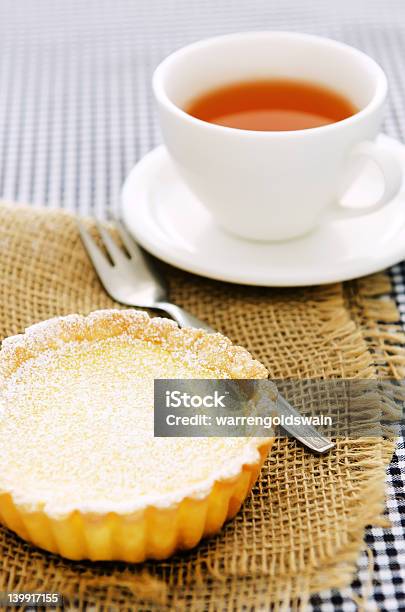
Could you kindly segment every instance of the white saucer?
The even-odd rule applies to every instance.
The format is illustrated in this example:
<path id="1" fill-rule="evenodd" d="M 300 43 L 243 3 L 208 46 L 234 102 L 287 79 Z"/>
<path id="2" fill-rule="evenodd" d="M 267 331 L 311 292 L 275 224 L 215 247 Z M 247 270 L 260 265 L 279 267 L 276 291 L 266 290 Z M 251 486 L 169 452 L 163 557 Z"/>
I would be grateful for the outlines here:
<path id="1" fill-rule="evenodd" d="M 382 210 L 361 218 L 353 218 L 324 225 L 302 238 L 281 243 L 265 243 L 246 241 L 229 235 L 216 225 L 211 216 L 183 184 L 163 145 L 148 154 L 132 169 L 122 189 L 122 209 L 124 220 L 136 240 L 148 251 L 157 257 L 182 269 L 215 279 L 245 284 L 267 286 L 301 286 L 342 281 L 372 273 L 390 266 L 405 258 L 405 190 L 404 186 L 394 201 Z M 360 199 L 379 188 L 377 171 L 370 165 L 355 189 Z M 403 162 L 405 171 L 405 145 L 382 134 L 379 139 L 391 148 Z"/>

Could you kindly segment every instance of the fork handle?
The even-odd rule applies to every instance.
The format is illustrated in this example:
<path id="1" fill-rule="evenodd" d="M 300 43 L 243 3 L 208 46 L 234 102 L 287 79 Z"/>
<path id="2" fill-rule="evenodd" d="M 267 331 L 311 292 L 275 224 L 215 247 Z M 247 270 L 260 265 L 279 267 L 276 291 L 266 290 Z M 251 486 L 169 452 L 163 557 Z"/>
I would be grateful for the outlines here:
<path id="1" fill-rule="evenodd" d="M 173 319 L 178 323 L 180 327 L 192 327 L 202 329 L 210 333 L 215 333 L 215 330 L 210 327 L 205 323 L 197 318 L 193 315 L 180 307 L 174 304 L 167 302 L 160 302 L 153 306 L 165 312 Z"/>
<path id="2" fill-rule="evenodd" d="M 299 426 L 289 426 L 285 425 L 284 427 L 287 432 L 302 443 L 307 448 L 318 453 L 324 453 L 336 445 L 310 425 L 305 427 Z M 163 311 L 178 323 L 180 327 L 189 327 L 200 328 L 212 334 L 216 331 L 203 322 L 177 305 L 167 302 L 160 302 L 153 306 Z M 278 393 L 277 404 L 278 412 L 287 416 L 291 416 L 300 417 L 300 413 L 295 410 L 284 397 Z"/>

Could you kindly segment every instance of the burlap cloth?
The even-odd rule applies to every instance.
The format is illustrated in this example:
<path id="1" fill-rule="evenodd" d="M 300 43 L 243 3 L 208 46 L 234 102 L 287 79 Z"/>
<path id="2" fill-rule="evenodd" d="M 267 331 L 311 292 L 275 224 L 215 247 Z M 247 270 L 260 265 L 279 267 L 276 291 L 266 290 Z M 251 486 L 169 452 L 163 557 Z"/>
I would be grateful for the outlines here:
<path id="1" fill-rule="evenodd" d="M 324 457 L 312 456 L 293 441 L 279 440 L 264 467 L 260 481 L 236 518 L 225 527 L 220 535 L 203 542 L 195 550 L 166 561 L 137 565 L 69 562 L 29 546 L 5 529 L 0 529 L 0 591 L 37 589 L 63 593 L 74 610 L 89 607 L 124 610 L 177 609 L 249 609 L 267 605 L 305 608 L 310 593 L 326 588 L 349 585 L 363 544 L 365 526 L 383 524 L 385 470 L 393 451 L 393 440 L 373 439 L 339 440 L 335 449 Z M 206 280 L 165 266 L 172 299 L 249 350 L 268 367 L 272 377 L 374 377 L 378 374 L 400 377 L 404 375 L 405 359 L 397 311 L 392 301 L 380 298 L 391 290 L 388 278 L 382 274 L 342 284 L 300 289 L 251 288 Z M 116 306 L 101 287 L 78 237 L 74 218 L 60 212 L 46 212 L 15 205 L 0 205 L 0 332 L 3 337 L 18 333 L 33 322 L 59 315 Z"/>

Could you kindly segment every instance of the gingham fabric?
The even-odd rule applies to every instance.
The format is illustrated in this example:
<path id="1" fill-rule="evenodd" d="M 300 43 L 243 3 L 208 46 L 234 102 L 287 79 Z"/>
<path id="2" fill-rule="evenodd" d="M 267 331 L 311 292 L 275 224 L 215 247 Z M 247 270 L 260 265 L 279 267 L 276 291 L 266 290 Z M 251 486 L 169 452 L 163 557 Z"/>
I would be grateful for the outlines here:
<path id="1" fill-rule="evenodd" d="M 161 59 L 175 49 L 200 38 L 234 31 L 264 29 L 287 29 L 319 34 L 342 40 L 363 50 L 379 61 L 388 74 L 391 91 L 383 131 L 394 137 L 405 140 L 405 0 L 10 0 L 0 0 L 0 195 L 5 199 L 63 208 L 103 217 L 118 211 L 120 185 L 133 164 L 160 141 L 150 84 L 152 71 Z M 405 610 L 405 507 L 404 484 L 405 450 L 401 443 L 389 471 L 387 512 L 394 526 L 390 529 L 371 528 L 365 536 L 374 556 L 375 581 L 369 586 L 369 560 L 366 554 L 360 558 L 358 575 L 352 587 L 338 592 L 324 592 L 312 598 L 311 609 L 327 612 L 331 610 L 353 611 L 358 608 L 352 595 L 366 596 L 366 610 Z M 391 270 L 396 298 L 405 323 L 405 266 L 398 265 Z"/>

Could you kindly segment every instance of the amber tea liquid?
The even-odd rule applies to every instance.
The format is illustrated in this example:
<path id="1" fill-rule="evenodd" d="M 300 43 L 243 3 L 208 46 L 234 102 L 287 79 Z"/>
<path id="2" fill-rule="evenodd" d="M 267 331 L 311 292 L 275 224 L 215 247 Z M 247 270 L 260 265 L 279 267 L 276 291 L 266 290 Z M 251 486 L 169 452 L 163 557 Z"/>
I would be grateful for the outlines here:
<path id="1" fill-rule="evenodd" d="M 355 114 L 358 110 L 350 100 L 336 91 L 314 83 L 283 79 L 270 79 L 235 83 L 211 90 L 191 101 L 185 109 L 188 114 L 204 121 L 220 125 L 244 130 L 265 131 L 281 131 L 300 130 L 318 127 L 338 122 Z"/>

